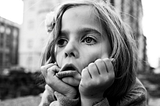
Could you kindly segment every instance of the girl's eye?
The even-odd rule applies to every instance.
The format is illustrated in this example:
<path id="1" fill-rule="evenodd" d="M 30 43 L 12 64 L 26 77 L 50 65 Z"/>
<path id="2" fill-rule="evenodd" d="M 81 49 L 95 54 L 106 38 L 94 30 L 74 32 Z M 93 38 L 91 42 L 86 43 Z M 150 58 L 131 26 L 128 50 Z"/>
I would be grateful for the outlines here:
<path id="1" fill-rule="evenodd" d="M 96 43 L 96 40 L 92 37 L 86 37 L 81 41 L 84 43 L 88 45 L 92 45 Z"/>
<path id="2" fill-rule="evenodd" d="M 66 39 L 62 38 L 60 40 L 59 38 L 56 44 L 60 47 L 64 47 L 68 42 Z"/>

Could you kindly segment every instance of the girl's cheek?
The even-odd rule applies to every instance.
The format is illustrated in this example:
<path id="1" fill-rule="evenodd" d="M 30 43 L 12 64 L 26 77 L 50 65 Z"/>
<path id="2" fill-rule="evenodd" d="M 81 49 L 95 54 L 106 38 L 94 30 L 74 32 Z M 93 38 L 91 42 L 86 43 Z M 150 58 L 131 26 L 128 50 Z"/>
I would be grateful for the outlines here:
<path id="1" fill-rule="evenodd" d="M 106 52 L 106 54 L 104 54 L 100 57 L 101 59 L 108 58 L 109 58 L 109 56 Z"/>
<path id="2" fill-rule="evenodd" d="M 82 64 L 83 63 L 82 67 L 83 66 L 83 68 L 80 73 L 82 73 L 82 71 L 85 68 L 88 67 L 88 66 L 90 63 L 94 63 L 97 59 L 104 59 L 104 58 L 109 58 L 109 55 L 107 53 L 102 54 L 102 53 L 96 53 L 91 55 L 91 54 L 87 56 L 83 57 L 83 59 L 82 59 L 80 64 Z M 87 60 L 85 60 L 86 58 Z M 84 59 L 85 61 L 83 61 Z M 89 57 L 89 58 L 88 57 Z M 83 61 L 83 62 L 82 61 Z"/>
<path id="3" fill-rule="evenodd" d="M 57 54 L 56 57 L 56 61 L 59 67 L 63 66 L 62 65 L 63 58 L 62 57 L 60 54 Z"/>
<path id="4" fill-rule="evenodd" d="M 80 73 L 82 73 L 82 70 L 86 68 L 86 66 L 87 68 L 90 63 L 94 63 L 99 57 L 96 55 L 89 55 L 91 56 L 86 57 L 88 56 L 84 57 L 81 61 L 80 59 L 81 62 L 78 64 L 82 64 L 81 67 L 82 65 L 82 69 Z M 89 57 L 91 58 L 88 58 Z"/>

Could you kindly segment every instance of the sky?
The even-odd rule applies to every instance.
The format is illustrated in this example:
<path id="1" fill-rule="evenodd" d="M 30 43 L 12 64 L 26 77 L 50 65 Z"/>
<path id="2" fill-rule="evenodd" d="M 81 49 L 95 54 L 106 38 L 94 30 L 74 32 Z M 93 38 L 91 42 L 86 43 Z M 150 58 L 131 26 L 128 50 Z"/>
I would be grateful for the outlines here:
<path id="1" fill-rule="evenodd" d="M 0 16 L 7 19 L 19 24 L 22 24 L 23 20 L 23 0 L 0 0 Z"/>
<path id="2" fill-rule="evenodd" d="M 160 56 L 160 11 L 159 13 L 160 7 L 160 0 L 152 0 L 152 2 L 149 0 L 142 0 L 143 10 L 143 20 L 142 18 L 143 32 L 144 34 L 147 38 L 147 47 L 148 61 L 149 61 L 151 66 L 154 67 L 158 67 L 158 64 Z"/>
<path id="3" fill-rule="evenodd" d="M 160 7 L 160 0 L 152 0 L 152 2 L 149 0 L 142 0 L 143 10 L 143 17 L 142 21 L 143 31 L 144 34 L 147 38 L 147 52 L 149 64 L 153 67 L 158 67 L 158 58 L 160 58 L 160 11 L 159 13 Z M 23 20 L 23 0 L 0 0 L 0 16 L 7 19 L 19 24 L 22 24 Z"/>

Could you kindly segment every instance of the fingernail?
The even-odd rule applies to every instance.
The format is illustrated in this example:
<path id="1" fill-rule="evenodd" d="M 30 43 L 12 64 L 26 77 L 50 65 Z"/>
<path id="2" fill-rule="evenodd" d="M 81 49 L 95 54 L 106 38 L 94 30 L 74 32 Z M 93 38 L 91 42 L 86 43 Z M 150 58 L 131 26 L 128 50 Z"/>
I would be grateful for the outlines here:
<path id="1" fill-rule="evenodd" d="M 46 64 L 49 64 L 51 61 L 51 56 L 46 62 Z"/>
<path id="2" fill-rule="evenodd" d="M 115 62 L 115 59 L 114 58 L 110 58 L 111 62 Z"/>

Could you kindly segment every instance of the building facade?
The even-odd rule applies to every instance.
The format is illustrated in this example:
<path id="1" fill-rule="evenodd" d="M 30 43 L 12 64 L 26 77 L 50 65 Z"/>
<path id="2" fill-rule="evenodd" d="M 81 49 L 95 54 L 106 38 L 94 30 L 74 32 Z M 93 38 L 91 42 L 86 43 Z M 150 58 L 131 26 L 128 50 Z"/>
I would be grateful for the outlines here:
<path id="1" fill-rule="evenodd" d="M 145 36 L 143 34 L 142 25 L 143 11 L 142 4 L 141 0 L 110 0 L 110 1 L 117 9 L 121 15 L 122 18 L 130 27 L 136 40 L 138 49 L 137 54 L 138 52 L 138 61 L 137 66 L 138 64 L 138 70 L 141 71 L 147 71 L 149 70 L 149 66 L 147 54 L 146 44 L 146 40 L 147 40 Z"/>
<path id="2" fill-rule="evenodd" d="M 19 25 L 8 20 L 4 18 L 0 17 L 0 74 L 4 69 L 9 68 L 12 66 L 14 66 L 18 65 L 18 48 L 19 42 L 18 44 L 19 40 Z"/>
<path id="3" fill-rule="evenodd" d="M 38 70 L 40 66 L 41 60 L 41 54 L 43 50 L 46 43 L 46 41 L 48 37 L 45 30 L 44 23 L 45 17 L 48 12 L 54 10 L 55 5 L 58 5 L 60 2 L 60 0 L 23 0 L 24 4 L 24 15 L 22 27 L 21 32 L 20 40 L 19 53 L 20 53 L 19 58 L 19 65 L 27 69 L 30 71 L 34 72 Z"/>
<path id="4" fill-rule="evenodd" d="M 21 33 L 20 40 L 20 51 L 19 49 L 20 55 L 19 62 L 21 66 L 27 68 L 33 72 L 34 71 L 38 70 L 40 66 L 41 54 L 47 40 L 48 36 L 45 31 L 44 24 L 44 20 L 46 15 L 49 11 L 53 11 L 55 7 L 56 6 L 66 0 L 23 0 L 24 2 L 24 16 Z M 143 58 L 146 53 L 144 53 L 144 51 L 145 45 L 144 45 L 140 43 L 145 43 L 138 40 L 141 37 L 143 37 L 142 24 L 142 5 L 141 0 L 109 0 L 112 5 L 115 6 L 121 15 L 124 21 L 126 21 L 129 25 L 133 31 L 133 32 L 136 37 L 137 42 L 137 46 L 142 45 L 144 46 L 141 48 L 139 48 L 139 51 L 141 55 L 141 57 L 137 57 L 141 60 L 139 61 L 144 61 Z"/>

